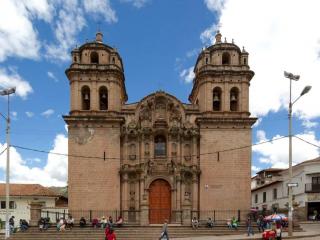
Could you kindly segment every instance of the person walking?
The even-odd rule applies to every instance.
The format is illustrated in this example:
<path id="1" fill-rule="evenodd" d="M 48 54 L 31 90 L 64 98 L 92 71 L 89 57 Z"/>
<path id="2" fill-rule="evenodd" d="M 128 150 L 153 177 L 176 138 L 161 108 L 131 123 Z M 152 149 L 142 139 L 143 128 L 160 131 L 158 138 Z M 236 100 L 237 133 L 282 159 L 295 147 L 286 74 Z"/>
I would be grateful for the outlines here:
<path id="1" fill-rule="evenodd" d="M 276 230 L 275 228 L 276 234 L 276 238 L 277 240 L 281 240 L 282 238 L 282 224 L 280 220 L 279 219 L 276 223 Z"/>
<path id="2" fill-rule="evenodd" d="M 163 226 L 161 234 L 159 240 L 165 240 L 163 239 L 169 240 L 168 229 L 168 220 L 165 220 Z"/>
<path id="3" fill-rule="evenodd" d="M 9 225 L 10 233 L 12 234 L 14 231 L 14 226 L 15 222 L 14 221 L 15 217 L 13 215 L 9 220 Z"/>
<path id="4" fill-rule="evenodd" d="M 247 235 L 250 236 L 250 235 L 254 235 L 254 232 L 253 231 L 251 218 L 249 217 L 246 222 L 247 231 Z"/>

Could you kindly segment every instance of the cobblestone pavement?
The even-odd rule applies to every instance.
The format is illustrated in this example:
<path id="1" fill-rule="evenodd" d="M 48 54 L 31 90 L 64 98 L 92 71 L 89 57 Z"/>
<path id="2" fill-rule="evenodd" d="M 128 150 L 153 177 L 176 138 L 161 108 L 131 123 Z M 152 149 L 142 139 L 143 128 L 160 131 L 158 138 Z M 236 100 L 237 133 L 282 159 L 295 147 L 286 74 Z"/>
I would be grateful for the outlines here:
<path id="1" fill-rule="evenodd" d="M 287 233 L 283 233 L 283 239 L 293 239 L 314 240 L 320 240 L 320 223 L 301 223 L 300 225 L 304 231 L 300 232 L 295 232 L 293 237 L 287 237 Z M 256 240 L 261 239 L 261 233 L 258 233 L 253 236 L 249 237 L 245 234 L 241 235 L 223 236 L 198 237 L 186 238 L 175 238 L 171 240 L 241 240 L 245 239 L 250 240 Z M 314 236 L 317 235 L 319 236 Z"/>

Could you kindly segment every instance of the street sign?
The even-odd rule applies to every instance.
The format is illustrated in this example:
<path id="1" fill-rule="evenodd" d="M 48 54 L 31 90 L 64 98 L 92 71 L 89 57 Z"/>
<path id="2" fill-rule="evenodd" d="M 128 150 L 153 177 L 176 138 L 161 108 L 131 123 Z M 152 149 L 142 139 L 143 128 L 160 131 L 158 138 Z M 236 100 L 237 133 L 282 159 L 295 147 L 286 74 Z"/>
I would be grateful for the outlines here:
<path id="1" fill-rule="evenodd" d="M 298 187 L 298 183 L 288 183 L 287 186 L 290 187 Z"/>

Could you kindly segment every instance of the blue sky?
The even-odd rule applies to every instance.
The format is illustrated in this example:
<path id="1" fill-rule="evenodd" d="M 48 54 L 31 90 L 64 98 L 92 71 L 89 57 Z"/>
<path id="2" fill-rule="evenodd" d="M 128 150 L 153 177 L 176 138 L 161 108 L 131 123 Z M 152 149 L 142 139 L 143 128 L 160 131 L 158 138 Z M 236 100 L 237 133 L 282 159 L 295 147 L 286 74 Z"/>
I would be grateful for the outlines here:
<path id="1" fill-rule="evenodd" d="M 128 102 L 135 102 L 154 91 L 161 89 L 174 95 L 186 103 L 192 87 L 192 68 L 202 47 L 210 45 L 217 28 L 229 42 L 232 38 L 239 47 L 245 46 L 250 55 L 249 64 L 256 74 L 251 83 L 250 106 L 253 115 L 259 117 L 259 122 L 253 127 L 253 143 L 260 142 L 287 135 L 287 107 L 289 82 L 283 76 L 284 69 L 301 75 L 301 80 L 293 85 L 293 93 L 296 97 L 305 85 L 312 85 L 312 90 L 294 105 L 294 133 L 316 145 L 320 145 L 319 123 L 320 109 L 317 97 L 320 89 L 319 76 L 320 32 L 316 24 L 320 19 L 316 10 L 320 7 L 316 0 L 303 5 L 301 1 L 262 1 L 258 4 L 253 0 L 175 0 L 113 0 L 55 1 L 39 0 L 35 1 L 1 0 L 0 7 L 0 87 L 17 86 L 17 94 L 11 100 L 12 134 L 11 138 L 14 145 L 56 152 L 67 152 L 67 144 L 65 124 L 61 116 L 69 112 L 69 84 L 64 72 L 70 63 L 70 52 L 72 48 L 94 38 L 97 28 L 103 32 L 105 43 L 118 49 L 124 62 L 127 90 L 129 98 Z M 12 148 L 12 164 L 11 173 L 13 182 L 37 182 L 47 185 L 64 185 L 67 177 L 67 161 L 64 157 Z M 253 153 L 253 172 L 266 167 L 287 167 L 287 138 L 255 147 Z M 320 155 L 319 149 L 294 138 L 294 164 Z M 0 150 L 5 148 L 5 120 L 0 120 Z M 4 180 L 5 154 L 0 155 L 0 179 Z M 6 99 L 0 98 L 0 113 L 6 113 Z M 290 2 L 290 11 L 285 10 Z M 298 20 L 297 14 L 303 15 Z"/>

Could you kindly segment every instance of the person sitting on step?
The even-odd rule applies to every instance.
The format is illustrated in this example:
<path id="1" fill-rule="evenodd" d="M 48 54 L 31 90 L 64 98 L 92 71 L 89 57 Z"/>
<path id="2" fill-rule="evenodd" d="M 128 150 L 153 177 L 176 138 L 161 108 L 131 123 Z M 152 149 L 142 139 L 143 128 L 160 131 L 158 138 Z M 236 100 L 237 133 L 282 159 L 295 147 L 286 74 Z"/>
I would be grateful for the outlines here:
<path id="1" fill-rule="evenodd" d="M 227 219 L 227 225 L 229 229 L 232 229 L 231 219 Z"/>
<path id="2" fill-rule="evenodd" d="M 114 225 L 112 216 L 109 216 L 109 218 L 107 223 L 111 229 L 113 226 Z"/>
<path id="3" fill-rule="evenodd" d="M 26 231 L 29 227 L 29 226 L 28 222 L 24 219 L 20 219 L 20 229 L 22 232 Z"/>
<path id="4" fill-rule="evenodd" d="M 73 228 L 74 224 L 74 220 L 71 214 L 70 213 L 66 222 L 66 227 L 70 229 L 71 230 Z"/>
<path id="5" fill-rule="evenodd" d="M 80 228 L 84 228 L 86 225 L 86 221 L 84 217 L 81 217 L 79 222 Z"/>
<path id="6" fill-rule="evenodd" d="M 233 229 L 234 228 L 236 231 L 238 229 L 238 225 L 239 225 L 237 220 L 234 216 L 231 221 L 231 225 Z"/>
<path id="7" fill-rule="evenodd" d="M 119 227 L 121 227 L 123 224 L 123 219 L 121 215 L 120 215 L 117 220 L 116 222 L 116 226 Z"/>
<path id="8" fill-rule="evenodd" d="M 106 228 L 107 224 L 107 220 L 104 215 L 103 217 L 102 215 L 100 222 L 101 229 L 102 227 L 103 229 Z"/>
<path id="9" fill-rule="evenodd" d="M 214 224 L 212 219 L 209 217 L 207 221 L 207 227 L 209 228 L 213 228 Z"/>
<path id="10" fill-rule="evenodd" d="M 199 226 L 199 222 L 196 217 L 193 217 L 192 222 L 192 227 L 193 229 L 197 229 Z"/>
<path id="11" fill-rule="evenodd" d="M 93 220 L 92 218 L 92 227 L 95 228 L 96 228 L 100 226 L 98 218 L 94 218 Z"/>
<path id="12" fill-rule="evenodd" d="M 42 231 L 44 230 L 45 221 L 44 218 L 41 217 L 38 222 L 39 230 Z"/>
<path id="13" fill-rule="evenodd" d="M 60 218 L 60 220 L 58 220 L 57 225 L 57 231 L 65 231 L 66 223 L 65 219 L 64 218 Z"/>

